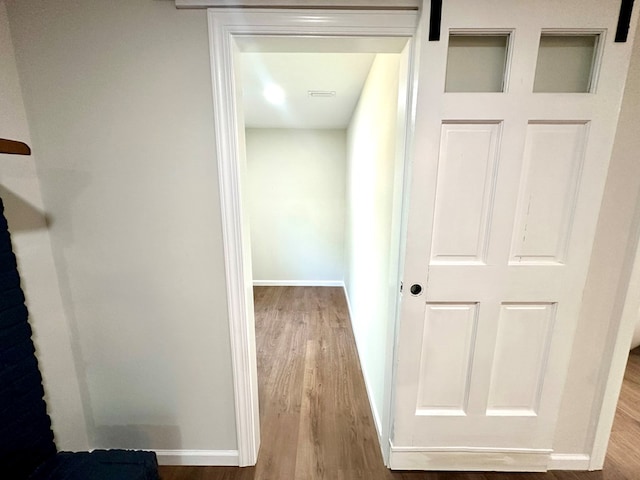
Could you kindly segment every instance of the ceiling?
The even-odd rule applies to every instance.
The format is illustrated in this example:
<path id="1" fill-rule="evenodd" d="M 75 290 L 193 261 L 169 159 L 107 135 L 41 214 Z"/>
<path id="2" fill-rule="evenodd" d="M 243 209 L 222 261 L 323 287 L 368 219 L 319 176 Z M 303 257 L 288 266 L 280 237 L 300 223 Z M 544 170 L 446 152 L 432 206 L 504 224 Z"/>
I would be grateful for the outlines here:
<path id="1" fill-rule="evenodd" d="M 329 128 L 344 129 L 348 125 L 375 56 L 375 53 L 290 53 L 242 52 L 240 56 L 245 124 L 247 128 Z M 284 90 L 285 97 L 282 105 L 275 105 L 269 102 L 262 93 L 268 84 L 276 84 Z M 309 91 L 335 92 L 335 96 L 327 97 L 310 97 Z"/>

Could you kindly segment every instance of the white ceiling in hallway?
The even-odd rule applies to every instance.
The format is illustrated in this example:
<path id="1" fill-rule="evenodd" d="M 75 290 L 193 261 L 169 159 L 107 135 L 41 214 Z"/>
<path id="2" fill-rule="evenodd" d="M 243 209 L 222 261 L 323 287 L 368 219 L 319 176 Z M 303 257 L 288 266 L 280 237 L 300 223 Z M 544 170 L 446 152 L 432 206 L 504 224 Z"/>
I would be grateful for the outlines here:
<path id="1" fill-rule="evenodd" d="M 284 53 L 244 52 L 240 54 L 245 125 L 248 128 L 346 128 L 348 124 L 375 56 L 375 53 Z M 277 85 L 284 90 L 284 102 L 279 105 L 272 104 L 263 96 L 264 89 L 269 85 Z M 335 96 L 325 97 L 311 97 L 308 91 L 320 91 L 335 92 Z"/>

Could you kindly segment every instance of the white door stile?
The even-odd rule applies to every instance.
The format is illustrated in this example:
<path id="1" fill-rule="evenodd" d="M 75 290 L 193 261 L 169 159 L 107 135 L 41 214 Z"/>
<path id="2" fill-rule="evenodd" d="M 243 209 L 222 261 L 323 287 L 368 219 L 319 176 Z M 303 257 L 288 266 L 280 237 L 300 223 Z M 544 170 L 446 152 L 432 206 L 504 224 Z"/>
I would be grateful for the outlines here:
<path id="1" fill-rule="evenodd" d="M 386 358 L 390 358 L 385 371 L 383 424 L 379 441 L 385 466 L 390 467 L 391 442 L 390 438 L 393 431 L 393 408 L 395 400 L 394 382 L 397 365 L 397 349 L 398 333 L 397 329 L 403 294 L 402 284 L 404 261 L 406 250 L 406 236 L 408 216 L 409 192 L 411 169 L 410 162 L 414 132 L 414 120 L 418 78 L 419 45 L 421 33 L 418 26 L 413 39 L 407 43 L 402 53 L 401 58 L 398 99 L 398 115 L 396 121 L 397 126 L 394 181 L 395 189 L 392 208 L 393 216 L 392 221 L 390 251 L 396 254 L 390 255 L 389 276 L 389 320 L 387 330 L 387 347 Z"/>

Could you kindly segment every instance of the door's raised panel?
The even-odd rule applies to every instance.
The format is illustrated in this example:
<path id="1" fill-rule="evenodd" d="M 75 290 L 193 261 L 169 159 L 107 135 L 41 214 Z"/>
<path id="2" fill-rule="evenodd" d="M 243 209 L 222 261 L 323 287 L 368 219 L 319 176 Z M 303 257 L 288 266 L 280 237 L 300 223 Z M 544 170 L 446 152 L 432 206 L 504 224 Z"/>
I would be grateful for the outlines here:
<path id="1" fill-rule="evenodd" d="M 543 383 L 549 349 L 550 335 L 555 317 L 556 303 L 519 304 L 502 304 L 499 320 L 487 407 L 487 416 L 529 416 L 537 414 Z"/>
<path id="2" fill-rule="evenodd" d="M 418 391 L 419 390 L 416 415 L 465 415 L 469 396 L 469 386 L 477 324 L 478 304 L 435 304 L 427 304 L 424 326 Z"/>
<path id="3" fill-rule="evenodd" d="M 564 263 L 573 223 L 575 207 L 582 168 L 587 132 L 587 123 L 551 123 L 533 122 L 528 125 L 524 153 L 523 168 L 510 263 Z"/>
<path id="4" fill-rule="evenodd" d="M 442 127 L 438 169 L 432 255 L 430 260 L 434 264 L 463 263 L 485 263 L 498 164 L 499 141 L 501 128 L 501 123 L 444 123 Z"/>

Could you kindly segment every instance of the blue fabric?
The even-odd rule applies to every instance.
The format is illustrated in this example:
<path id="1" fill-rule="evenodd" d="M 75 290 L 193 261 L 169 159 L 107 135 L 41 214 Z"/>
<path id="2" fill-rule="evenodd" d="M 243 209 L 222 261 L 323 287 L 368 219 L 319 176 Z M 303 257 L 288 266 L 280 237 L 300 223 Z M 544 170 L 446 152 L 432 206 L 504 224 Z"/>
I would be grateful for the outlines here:
<path id="1" fill-rule="evenodd" d="M 46 462 L 36 470 L 29 480 L 137 480 L 159 480 L 156 457 L 153 452 L 118 450 L 98 450 L 91 453 L 85 452 L 77 453 L 61 452 Z"/>
<path id="2" fill-rule="evenodd" d="M 47 414 L 42 381 L 34 351 L 24 298 L 20 285 L 15 256 L 12 251 L 6 219 L 0 214 L 0 463 L 3 473 L 13 480 L 26 479 L 42 463 L 56 454 L 56 450 L 50 420 Z M 0 213 L 4 208 L 0 200 Z"/>

